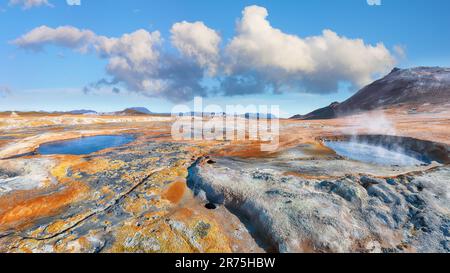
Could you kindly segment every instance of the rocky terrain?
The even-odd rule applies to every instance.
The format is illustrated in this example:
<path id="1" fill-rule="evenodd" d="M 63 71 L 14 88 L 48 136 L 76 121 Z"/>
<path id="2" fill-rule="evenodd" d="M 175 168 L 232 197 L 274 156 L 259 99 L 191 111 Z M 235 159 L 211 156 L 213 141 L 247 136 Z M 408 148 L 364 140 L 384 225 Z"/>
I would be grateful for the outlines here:
<path id="1" fill-rule="evenodd" d="M 167 125 L 160 129 L 163 124 L 156 122 L 149 129 L 152 133 L 138 134 L 138 139 L 130 146 L 106 150 L 87 156 L 30 156 L 2 160 L 0 164 L 0 252 L 233 252 L 262 252 L 237 218 L 225 211 L 213 215 L 191 196 L 186 186 L 187 169 L 192 163 L 192 157 L 201 154 L 202 148 L 188 144 L 161 142 L 156 139 L 165 136 Z M 131 129 L 129 133 L 138 133 Z"/>
<path id="2" fill-rule="evenodd" d="M 0 116 L 0 252 L 283 252 L 450 252 L 450 168 L 448 161 L 450 138 L 450 114 L 447 108 L 425 105 L 412 112 L 407 106 L 328 120 L 280 120 L 280 144 L 276 151 L 262 152 L 258 141 L 175 141 L 170 137 L 172 118 L 149 116 L 102 116 L 54 115 Z M 324 140 L 340 140 L 348 136 L 366 136 L 368 141 L 390 142 L 426 155 L 431 159 L 429 163 L 415 166 L 378 165 L 344 158 L 324 145 Z M 129 144 L 84 155 L 41 155 L 35 151 L 44 143 L 90 136 L 132 134 L 137 138 Z"/>
<path id="3" fill-rule="evenodd" d="M 290 159 L 278 158 L 274 160 L 252 161 L 229 159 L 220 159 L 214 164 L 208 164 L 206 159 L 200 159 L 191 170 L 191 186 L 196 194 L 213 203 L 223 205 L 247 220 L 255 231 L 255 237 L 264 242 L 267 250 L 289 252 L 449 252 L 449 188 L 450 168 L 444 168 L 421 170 L 417 175 L 409 174 L 412 170 L 389 170 L 377 169 L 375 173 L 371 167 L 340 160 L 329 162 L 325 159 Z M 347 170 L 353 170 L 353 174 Z"/>
<path id="4" fill-rule="evenodd" d="M 408 105 L 412 111 L 424 104 L 450 106 L 450 68 L 430 67 L 416 67 L 418 68 L 404 69 L 396 68 L 389 74 L 383 78 L 363 88 L 350 98 L 342 103 L 335 102 L 328 106 L 317 110 L 305 115 L 298 115 L 291 117 L 294 119 L 324 119 L 337 117 L 380 108 L 390 108 Z"/>

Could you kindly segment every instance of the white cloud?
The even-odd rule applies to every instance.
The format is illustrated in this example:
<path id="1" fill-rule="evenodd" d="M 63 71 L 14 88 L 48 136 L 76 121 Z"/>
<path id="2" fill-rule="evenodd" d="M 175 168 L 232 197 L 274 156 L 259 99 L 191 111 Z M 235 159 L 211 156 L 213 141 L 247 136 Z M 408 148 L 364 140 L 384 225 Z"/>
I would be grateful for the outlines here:
<path id="1" fill-rule="evenodd" d="M 183 21 L 173 25 L 171 29 L 171 39 L 173 46 L 177 48 L 181 53 L 188 57 L 194 58 L 198 62 L 201 67 L 208 69 L 209 74 L 212 75 L 216 74 L 220 56 L 219 57 L 220 51 L 219 47 L 221 40 L 220 35 L 214 30 L 208 27 L 202 22 L 188 23 L 190 22 Z"/>
<path id="2" fill-rule="evenodd" d="M 162 41 L 159 31 L 151 32 L 141 29 L 129 34 L 125 34 L 119 38 L 110 38 L 102 36 L 97 36 L 94 42 L 94 47 L 101 57 L 108 59 L 107 71 L 114 77 L 116 82 L 124 82 L 133 90 L 153 92 L 156 93 L 160 92 L 161 85 L 156 77 L 159 69 L 160 53 L 158 48 Z"/>
<path id="3" fill-rule="evenodd" d="M 23 7 L 25 9 L 29 9 L 35 7 L 44 6 L 53 7 L 53 5 L 47 0 L 10 0 L 9 3 L 11 5 L 19 5 Z"/>
<path id="4" fill-rule="evenodd" d="M 320 93 L 335 92 L 341 82 L 349 82 L 356 88 L 371 82 L 377 76 L 388 72 L 395 63 L 395 59 L 382 43 L 374 45 L 366 44 L 362 39 L 352 39 L 341 36 L 330 30 L 325 30 L 318 36 L 302 37 L 285 33 L 279 29 L 273 27 L 267 19 L 268 13 L 264 7 L 250 6 L 243 11 L 243 17 L 237 22 L 236 35 L 221 49 L 221 38 L 217 31 L 208 27 L 202 22 L 189 23 L 184 21 L 174 24 L 171 29 L 171 44 L 182 54 L 173 54 L 167 50 L 163 50 L 163 39 L 159 31 L 149 32 L 143 29 L 117 37 L 108 37 L 99 35 L 90 30 L 83 30 L 70 26 L 54 28 L 43 26 L 34 29 L 12 42 L 22 48 L 38 51 L 49 45 L 61 46 L 83 52 L 93 52 L 108 62 L 106 70 L 110 78 L 101 80 L 88 86 L 87 89 L 105 85 L 124 85 L 128 90 L 139 92 L 148 96 L 164 97 L 174 101 L 189 100 L 195 95 L 205 96 L 212 91 L 228 95 L 287 91 Z M 213 77 L 220 82 L 220 87 L 211 89 L 201 84 L 206 75 Z M 393 48 L 398 56 L 401 52 L 398 48 Z"/>
<path id="5" fill-rule="evenodd" d="M 145 86 L 149 85 L 148 78 L 153 74 L 158 63 L 159 53 L 156 48 L 161 42 L 160 32 L 156 32 L 150 33 L 144 30 L 139 30 L 129 34 L 125 34 L 119 38 L 100 36 L 89 30 L 83 30 L 70 26 L 66 26 L 55 28 L 51 28 L 46 26 L 42 26 L 35 29 L 12 42 L 22 48 L 38 51 L 42 50 L 45 46 L 50 44 L 78 50 L 82 52 L 86 52 L 90 49 L 95 51 L 102 58 L 108 59 L 107 71 L 115 78 L 115 82 L 124 82 L 130 86 L 130 88 L 138 90 L 146 90 Z"/>
<path id="6" fill-rule="evenodd" d="M 56 28 L 51 28 L 47 26 L 40 26 L 17 39 L 13 43 L 20 47 L 37 51 L 41 50 L 46 46 L 51 44 L 64 47 L 78 50 L 82 52 L 86 52 L 91 49 L 98 53 L 100 57 L 109 59 L 108 70 L 114 71 L 117 70 L 128 70 L 135 73 L 146 73 L 149 66 L 158 64 L 159 52 L 156 47 L 162 42 L 159 31 L 150 33 L 142 29 L 129 34 L 125 34 L 119 38 L 100 36 L 89 30 L 83 30 L 70 26 L 64 26 Z"/>
<path id="7" fill-rule="evenodd" d="M 164 97 L 176 101 L 188 99 L 196 95 L 206 96 L 205 88 L 199 84 L 204 75 L 203 69 L 189 60 L 168 55 L 163 55 L 160 49 L 162 39 L 159 31 L 149 32 L 143 29 L 117 37 L 100 36 L 89 30 L 82 30 L 69 26 L 54 28 L 42 26 L 33 30 L 12 42 L 22 48 L 39 51 L 48 45 L 56 45 L 77 50 L 84 53 L 89 51 L 94 52 L 100 57 L 108 60 L 106 71 L 112 78 L 111 80 L 103 79 L 86 87 L 85 93 L 91 88 L 95 88 L 99 86 L 125 84 L 128 90 L 139 92 L 147 96 Z"/>
<path id="8" fill-rule="evenodd" d="M 361 86 L 370 82 L 374 75 L 387 72 L 393 65 L 395 61 L 393 57 L 381 42 L 374 46 L 365 44 L 363 40 L 343 37 L 330 30 L 324 30 L 322 35 L 303 38 L 285 33 L 273 27 L 267 19 L 268 13 L 265 8 L 257 6 L 249 6 L 243 12 L 243 18 L 237 23 L 236 35 L 226 47 L 226 72 L 230 75 L 239 75 L 256 77 L 258 81 L 265 81 L 279 92 L 284 88 L 295 89 L 302 85 L 309 91 L 326 92 L 336 91 L 339 81 L 348 81 L 357 86 Z"/>
<path id="9" fill-rule="evenodd" d="M 308 51 L 308 47 L 305 41 L 293 35 L 286 34 L 277 29 L 273 28 L 265 18 L 269 15 L 265 8 L 256 6 L 249 6 L 243 12 L 243 16 L 237 25 L 237 34 L 228 45 L 226 49 L 227 53 L 230 58 L 229 69 L 235 70 L 242 66 L 255 67 L 261 69 L 281 69 L 288 72 L 304 72 L 313 70 L 313 62 Z"/>
<path id="10" fill-rule="evenodd" d="M 359 39 L 349 39 L 345 37 L 339 36 L 331 30 L 325 30 L 321 36 L 305 38 L 310 48 L 312 57 L 315 62 L 315 69 L 309 76 L 319 79 L 323 76 L 330 76 L 336 80 L 343 80 L 348 81 L 358 87 L 361 87 L 371 82 L 376 75 L 387 73 L 395 63 L 395 60 L 387 48 L 381 43 L 374 45 L 365 44 L 363 40 Z"/>
<path id="11" fill-rule="evenodd" d="M 68 47 L 68 48 L 85 50 L 94 41 L 96 37 L 95 33 L 89 30 L 81 30 L 77 28 L 70 26 L 63 26 L 56 28 L 52 28 L 45 26 L 41 26 L 36 28 L 24 35 L 14 41 L 13 43 L 23 48 L 28 49 L 39 51 L 45 46 L 49 44 L 53 44 L 59 46 Z"/>

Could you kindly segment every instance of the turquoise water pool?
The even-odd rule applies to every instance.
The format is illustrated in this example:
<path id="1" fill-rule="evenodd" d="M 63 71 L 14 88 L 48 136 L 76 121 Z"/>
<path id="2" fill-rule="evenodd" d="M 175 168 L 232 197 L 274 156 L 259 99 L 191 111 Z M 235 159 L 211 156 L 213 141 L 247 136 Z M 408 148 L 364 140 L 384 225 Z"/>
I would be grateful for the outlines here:
<path id="1" fill-rule="evenodd" d="M 51 155 L 55 154 L 68 155 L 81 155 L 90 154 L 108 148 L 117 147 L 122 146 L 131 142 L 135 140 L 135 136 L 131 135 L 104 135 L 98 136 L 86 137 L 64 141 L 53 142 L 41 145 L 38 149 L 38 153 L 44 155 Z"/>
<path id="2" fill-rule="evenodd" d="M 364 143 L 348 141 L 328 141 L 324 143 L 328 147 L 332 149 L 339 155 L 349 159 L 373 164 L 381 165 L 394 166 L 392 165 L 401 166 L 416 166 L 430 163 L 424 160 L 416 158 L 412 156 L 408 155 L 402 151 L 390 150 L 381 146 L 377 146 Z"/>

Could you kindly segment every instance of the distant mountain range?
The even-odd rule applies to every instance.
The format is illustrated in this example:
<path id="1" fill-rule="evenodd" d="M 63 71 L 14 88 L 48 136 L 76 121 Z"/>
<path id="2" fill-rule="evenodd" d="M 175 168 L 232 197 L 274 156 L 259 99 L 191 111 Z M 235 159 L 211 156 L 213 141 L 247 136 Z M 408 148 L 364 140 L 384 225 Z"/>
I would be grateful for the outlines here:
<path id="1" fill-rule="evenodd" d="M 335 102 L 328 106 L 314 111 L 305 115 L 295 115 L 290 119 L 303 119 L 307 120 L 320 119 L 329 119 L 365 111 L 381 108 L 387 108 L 396 106 L 407 105 L 413 107 L 427 103 L 432 104 L 445 104 L 450 103 L 450 68 L 430 67 L 416 67 L 418 68 L 404 69 L 394 68 L 391 73 L 384 77 L 363 88 L 350 98 L 342 103 Z"/>
<path id="2" fill-rule="evenodd" d="M 66 112 L 59 112 L 64 114 L 83 115 L 119 115 L 123 116 L 144 115 L 152 115 L 153 113 L 146 108 L 144 107 L 130 107 L 132 108 L 127 108 L 121 111 L 111 112 L 99 112 L 92 110 L 74 110 Z"/>
<path id="3" fill-rule="evenodd" d="M 121 111 L 111 112 L 98 112 L 94 110 L 84 109 L 75 110 L 67 111 L 55 111 L 51 112 L 45 111 L 6 111 L 2 113 L 10 114 L 12 113 L 23 114 L 36 114 L 43 115 L 47 114 L 60 115 L 66 114 L 75 115 L 167 115 L 165 114 L 157 114 L 153 113 L 146 108 L 144 107 L 130 107 L 132 108 L 128 108 Z"/>
<path id="4" fill-rule="evenodd" d="M 68 114 L 73 115 L 85 115 L 108 116 L 144 116 L 148 115 L 159 116 L 171 116 L 171 113 L 154 113 L 144 107 L 131 107 L 125 109 L 121 111 L 111 112 L 98 112 L 93 110 L 85 109 L 73 110 L 64 112 L 60 111 L 49 112 L 43 111 L 33 111 L 27 112 L 15 111 L 10 111 L 0 112 L 4 114 L 10 114 L 14 113 L 17 115 L 60 115 Z M 277 117 L 273 114 L 251 113 L 241 114 L 236 116 L 248 119 L 259 119 L 257 118 L 266 119 L 273 119 Z M 185 116 L 207 117 L 216 116 L 227 116 L 224 112 L 220 113 L 196 112 L 188 112 L 186 113 L 181 113 Z"/>
<path id="5" fill-rule="evenodd" d="M 75 115 L 93 114 L 97 114 L 97 112 L 93 110 L 86 110 L 82 109 L 84 110 L 74 110 L 67 112 L 67 113 Z"/>

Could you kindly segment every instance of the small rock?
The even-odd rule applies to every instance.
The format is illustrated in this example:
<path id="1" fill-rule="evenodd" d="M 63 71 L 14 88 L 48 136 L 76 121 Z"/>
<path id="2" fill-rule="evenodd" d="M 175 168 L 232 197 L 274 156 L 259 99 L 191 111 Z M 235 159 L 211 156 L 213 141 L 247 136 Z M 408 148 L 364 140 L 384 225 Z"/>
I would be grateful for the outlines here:
<path id="1" fill-rule="evenodd" d="M 252 176 L 254 179 L 261 180 L 269 182 L 269 181 L 273 181 L 273 175 L 269 173 L 260 171 L 258 170 L 253 173 Z"/>
<path id="2" fill-rule="evenodd" d="M 370 177 L 368 176 L 362 176 L 360 179 L 360 181 L 363 187 L 366 188 L 372 185 L 376 185 L 381 184 L 384 182 L 382 179 Z"/>
<path id="3" fill-rule="evenodd" d="M 405 197 L 407 202 L 414 206 L 415 207 L 419 209 L 420 209 L 424 208 L 426 204 L 425 202 L 419 195 L 415 194 L 410 194 Z"/>
<path id="4" fill-rule="evenodd" d="M 449 237 L 450 237 L 450 226 L 445 224 L 443 225 L 442 225 L 441 229 L 444 235 L 444 236 Z"/>
<path id="5" fill-rule="evenodd" d="M 340 196 L 349 202 L 353 202 L 354 200 L 358 199 L 358 194 L 357 189 L 344 182 L 340 181 L 336 182 L 335 186 L 332 190 L 332 192 Z"/>
<path id="6" fill-rule="evenodd" d="M 322 190 L 329 192 L 335 187 L 335 184 L 332 182 L 327 181 L 323 181 L 315 185 L 316 188 Z"/>
<path id="7" fill-rule="evenodd" d="M 209 231 L 211 227 L 211 225 L 202 221 L 200 221 L 196 226 L 194 231 L 197 236 L 203 239 L 204 238 L 207 236 Z"/>
<path id="8" fill-rule="evenodd" d="M 443 247 L 446 251 L 450 252 L 450 241 L 448 240 L 444 241 L 441 242 Z"/>
<path id="9" fill-rule="evenodd" d="M 386 181 L 389 185 L 396 186 L 397 184 L 397 182 L 392 178 L 387 178 Z"/>
<path id="10" fill-rule="evenodd" d="M 367 191 L 370 196 L 379 198 L 381 200 L 385 203 L 393 203 L 394 200 L 381 188 L 379 186 L 375 185 L 376 186 L 369 186 L 367 189 Z"/>

